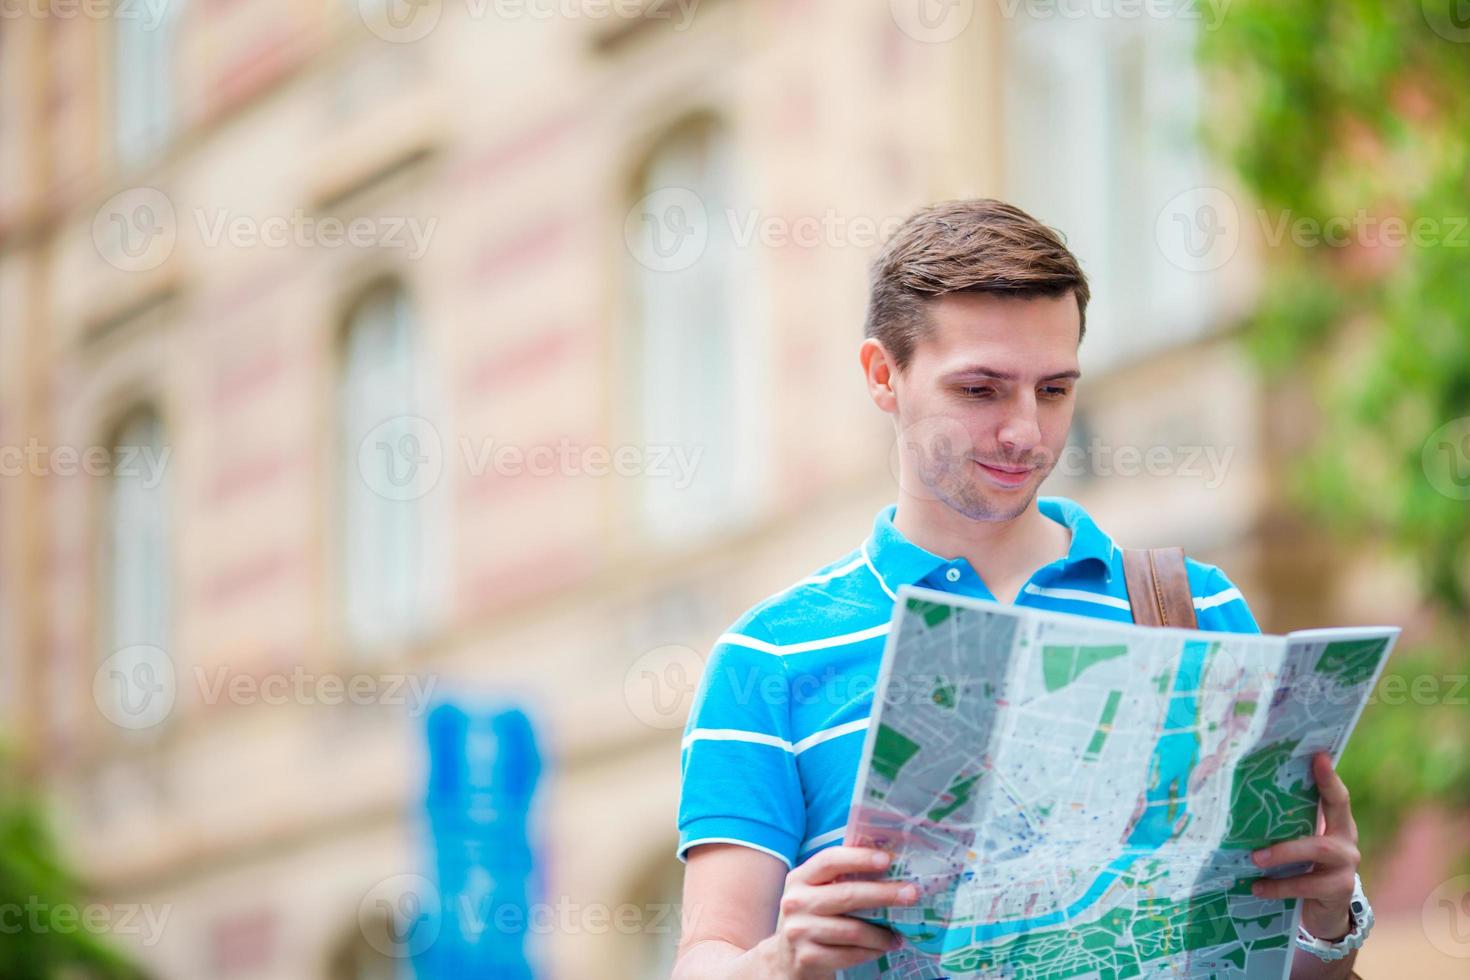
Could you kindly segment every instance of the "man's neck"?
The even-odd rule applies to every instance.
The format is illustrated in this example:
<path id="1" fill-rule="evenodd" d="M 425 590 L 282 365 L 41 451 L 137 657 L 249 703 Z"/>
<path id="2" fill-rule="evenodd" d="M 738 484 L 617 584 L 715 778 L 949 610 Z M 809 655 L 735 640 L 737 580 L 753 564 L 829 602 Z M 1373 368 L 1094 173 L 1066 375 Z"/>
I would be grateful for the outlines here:
<path id="1" fill-rule="evenodd" d="M 1042 514 L 1034 497 L 1023 512 L 1008 520 L 975 520 L 962 515 L 938 500 L 920 500 L 905 496 L 898 501 L 892 524 L 907 540 L 945 559 L 965 558 L 997 597 L 1019 588 L 1020 583 L 1039 567 L 1066 555 L 1071 541 L 1071 530 Z"/>

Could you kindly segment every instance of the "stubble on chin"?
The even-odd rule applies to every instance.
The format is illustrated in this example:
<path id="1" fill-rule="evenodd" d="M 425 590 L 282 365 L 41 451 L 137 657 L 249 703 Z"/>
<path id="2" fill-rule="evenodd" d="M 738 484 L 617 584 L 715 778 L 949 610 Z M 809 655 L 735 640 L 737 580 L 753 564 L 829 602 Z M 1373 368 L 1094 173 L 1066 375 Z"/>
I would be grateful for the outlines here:
<path id="1" fill-rule="evenodd" d="M 1033 482 L 1024 497 L 1009 495 L 1003 499 L 996 499 L 987 495 L 979 483 L 979 476 L 968 479 L 952 479 L 945 485 L 934 485 L 929 488 L 934 496 L 955 512 L 971 520 L 982 521 L 1009 521 L 1021 515 L 1028 509 L 1035 498 L 1040 481 Z"/>

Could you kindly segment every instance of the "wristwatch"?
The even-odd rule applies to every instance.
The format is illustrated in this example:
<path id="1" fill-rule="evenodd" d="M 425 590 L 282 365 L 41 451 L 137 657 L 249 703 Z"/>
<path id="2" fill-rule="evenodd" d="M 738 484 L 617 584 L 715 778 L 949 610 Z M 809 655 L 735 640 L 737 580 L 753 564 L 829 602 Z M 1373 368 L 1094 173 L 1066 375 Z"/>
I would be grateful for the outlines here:
<path id="1" fill-rule="evenodd" d="M 1325 961 L 1334 961 L 1344 958 L 1352 951 L 1361 947 L 1374 922 L 1372 909 L 1363 892 L 1361 878 L 1355 873 L 1354 891 L 1350 904 L 1350 920 L 1351 930 L 1347 935 L 1336 941 L 1327 941 L 1312 936 L 1310 932 L 1299 925 L 1295 942 L 1298 947 Z"/>

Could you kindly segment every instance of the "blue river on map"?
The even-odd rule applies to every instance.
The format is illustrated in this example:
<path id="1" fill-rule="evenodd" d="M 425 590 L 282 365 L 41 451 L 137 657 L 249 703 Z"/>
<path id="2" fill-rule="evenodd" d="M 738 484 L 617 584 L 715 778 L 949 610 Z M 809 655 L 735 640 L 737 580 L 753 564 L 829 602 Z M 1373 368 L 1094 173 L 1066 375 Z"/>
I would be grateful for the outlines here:
<path id="1" fill-rule="evenodd" d="M 1210 644 L 1205 641 L 1187 641 L 1183 648 L 1163 729 L 1151 756 L 1151 784 L 1146 793 L 1146 808 L 1128 837 L 1124 851 L 1101 870 L 1088 889 L 1074 903 L 1054 912 L 1037 917 L 954 928 L 923 942 L 910 939 L 916 948 L 933 955 L 1068 921 L 1096 902 L 1121 875 L 1176 836 L 1188 820 L 1187 797 L 1188 779 L 1199 759 L 1199 741 L 1194 729 L 1199 712 L 1196 695 Z"/>

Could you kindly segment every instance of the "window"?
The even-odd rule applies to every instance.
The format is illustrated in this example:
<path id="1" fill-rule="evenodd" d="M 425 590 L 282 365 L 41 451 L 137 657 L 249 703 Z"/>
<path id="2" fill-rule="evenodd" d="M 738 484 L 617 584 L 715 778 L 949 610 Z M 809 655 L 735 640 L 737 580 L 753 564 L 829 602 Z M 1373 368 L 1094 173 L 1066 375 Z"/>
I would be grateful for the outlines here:
<path id="1" fill-rule="evenodd" d="M 729 134 L 715 121 L 703 119 L 679 126 L 654 149 L 639 174 L 625 234 L 631 256 L 640 441 L 652 460 L 655 453 L 684 453 L 693 477 L 650 472 L 642 476 L 640 514 L 645 528 L 656 537 L 670 538 L 713 531 L 738 523 L 753 512 L 762 464 L 760 454 L 764 324 L 750 243 L 741 249 L 736 232 L 754 212 L 741 212 L 737 168 Z"/>
<path id="2" fill-rule="evenodd" d="M 154 408 L 142 406 L 123 419 L 112 442 L 111 470 L 103 520 L 103 583 L 101 659 L 110 660 L 113 678 L 122 682 L 102 687 L 115 702 L 104 706 L 106 715 L 128 728 L 151 729 L 161 707 L 166 715 L 166 704 L 150 704 L 145 696 L 166 667 L 157 660 L 172 655 L 171 616 L 172 575 L 170 523 L 170 490 L 165 463 L 169 460 L 163 423 Z"/>
<path id="3" fill-rule="evenodd" d="M 1181 200 L 1194 201 L 1207 180 L 1196 133 L 1200 86 L 1194 58 L 1197 24 L 1189 18 L 1028 17 L 1022 9 L 1010 23 L 1009 64 L 1005 87 L 1007 198 L 1063 233 L 1088 274 L 1093 296 L 1082 354 L 1084 364 L 1105 367 L 1200 333 L 1210 325 L 1214 308 L 1211 275 L 1159 235 L 1178 232 L 1168 221 Z"/>
<path id="4" fill-rule="evenodd" d="M 368 291 L 351 311 L 345 334 L 340 392 L 341 491 L 340 526 L 345 624 L 350 645 L 358 651 L 414 639 L 428 623 L 431 599 L 429 545 L 436 529 L 429 506 L 443 464 L 438 433 L 428 421 L 409 299 L 399 287 L 387 283 Z"/>
<path id="5" fill-rule="evenodd" d="M 143 163 L 165 146 L 172 131 L 175 106 L 175 51 L 179 13 L 184 0 L 163 0 L 159 3 L 119 3 L 113 12 L 115 145 L 120 162 L 125 166 Z"/>

